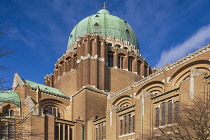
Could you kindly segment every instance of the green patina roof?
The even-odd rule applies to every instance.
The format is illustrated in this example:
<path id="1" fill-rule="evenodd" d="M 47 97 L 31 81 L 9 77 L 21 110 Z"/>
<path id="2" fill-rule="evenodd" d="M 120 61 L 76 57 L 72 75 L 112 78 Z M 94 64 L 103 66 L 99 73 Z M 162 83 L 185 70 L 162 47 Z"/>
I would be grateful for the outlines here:
<path id="1" fill-rule="evenodd" d="M 139 48 L 138 41 L 135 34 L 133 30 L 127 22 L 118 17 L 109 14 L 111 13 L 107 10 L 103 9 L 99 11 L 98 12 L 98 13 L 94 15 L 88 17 L 79 22 L 74 28 L 70 34 L 67 49 L 68 49 L 70 45 L 72 45 L 80 35 L 84 35 L 89 33 L 93 33 L 97 32 L 100 35 L 114 36 L 128 41 L 134 45 L 135 45 L 138 50 Z M 95 26 L 98 24 L 100 26 Z"/>
<path id="2" fill-rule="evenodd" d="M 18 93 L 13 91 L 7 90 L 9 91 L 0 91 L 0 104 L 5 103 L 3 102 L 9 101 L 16 105 L 18 107 L 20 107 L 20 98 Z"/>
<path id="3" fill-rule="evenodd" d="M 68 96 L 63 93 L 58 89 L 44 85 L 33 82 L 28 80 L 22 79 L 24 82 L 24 83 L 28 83 L 30 86 L 31 87 L 36 88 L 38 86 L 41 90 L 52 93 L 63 96 L 68 97 Z"/>

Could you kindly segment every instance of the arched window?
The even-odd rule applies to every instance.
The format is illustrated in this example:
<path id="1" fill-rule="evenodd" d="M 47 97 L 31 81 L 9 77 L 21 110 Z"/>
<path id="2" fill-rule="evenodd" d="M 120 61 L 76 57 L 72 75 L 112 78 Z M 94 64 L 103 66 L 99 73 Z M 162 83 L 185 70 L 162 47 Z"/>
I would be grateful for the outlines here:
<path id="1" fill-rule="evenodd" d="M 174 115 L 174 121 L 177 122 L 178 122 L 179 114 L 179 102 L 177 102 L 179 101 L 175 102 L 175 106 Z"/>
<path id="2" fill-rule="evenodd" d="M 94 32 L 97 32 L 97 34 L 100 30 L 100 25 L 97 23 L 95 23 L 94 26 Z"/>
<path id="3" fill-rule="evenodd" d="M 14 116 L 14 111 L 12 110 L 10 110 L 10 116 Z"/>
<path id="4" fill-rule="evenodd" d="M 118 44 L 116 44 L 115 47 L 119 48 L 122 47 Z"/>
<path id="5" fill-rule="evenodd" d="M 172 100 L 171 100 L 169 101 L 168 102 L 168 124 L 172 124 Z"/>
<path id="6" fill-rule="evenodd" d="M 156 116 L 155 119 L 155 127 L 159 127 L 159 107 L 157 107 L 155 111 Z"/>
<path id="7" fill-rule="evenodd" d="M 109 43 L 107 44 L 109 48 L 110 47 L 112 46 L 112 43 Z"/>
<path id="8" fill-rule="evenodd" d="M 166 104 L 164 103 L 162 103 L 161 110 L 162 114 L 161 112 L 162 116 L 162 120 L 161 123 L 162 121 L 161 125 L 165 125 L 165 121 L 166 113 Z"/>

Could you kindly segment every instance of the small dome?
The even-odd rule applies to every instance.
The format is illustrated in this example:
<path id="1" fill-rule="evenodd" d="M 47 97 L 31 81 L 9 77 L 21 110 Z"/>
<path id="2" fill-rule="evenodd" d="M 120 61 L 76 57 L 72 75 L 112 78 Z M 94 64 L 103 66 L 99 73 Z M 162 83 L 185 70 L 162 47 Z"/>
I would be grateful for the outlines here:
<path id="1" fill-rule="evenodd" d="M 131 44 L 135 45 L 138 50 L 139 48 L 138 41 L 135 34 L 133 30 L 127 22 L 118 17 L 112 15 L 111 16 L 109 11 L 105 9 L 102 9 L 98 11 L 97 14 L 90 16 L 80 21 L 73 29 L 69 37 L 69 39 L 67 49 L 69 49 L 72 44 L 73 44 L 80 35 L 84 35 L 90 33 L 96 33 L 96 31 L 98 35 L 112 36 L 117 37 L 130 42 Z"/>

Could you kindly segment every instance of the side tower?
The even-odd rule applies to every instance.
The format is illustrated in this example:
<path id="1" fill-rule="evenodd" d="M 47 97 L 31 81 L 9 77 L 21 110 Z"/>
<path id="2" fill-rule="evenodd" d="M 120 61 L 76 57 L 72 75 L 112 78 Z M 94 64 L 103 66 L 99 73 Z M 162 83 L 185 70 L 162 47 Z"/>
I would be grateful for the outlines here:
<path id="1" fill-rule="evenodd" d="M 72 31 L 69 37 L 68 45 L 66 53 L 59 59 L 55 65 L 54 74 L 48 75 L 45 78 L 45 85 L 51 86 L 59 89 L 67 95 L 69 96 L 73 95 L 82 89 L 86 86 L 90 86 L 96 89 L 106 92 L 116 92 L 126 87 L 139 80 L 143 77 L 148 76 L 151 72 L 150 66 L 141 56 L 139 52 L 139 46 L 138 41 L 134 32 L 128 23 L 120 18 L 115 16 L 111 15 L 109 11 L 105 9 L 102 9 L 95 14 L 84 19 L 77 24 Z"/>

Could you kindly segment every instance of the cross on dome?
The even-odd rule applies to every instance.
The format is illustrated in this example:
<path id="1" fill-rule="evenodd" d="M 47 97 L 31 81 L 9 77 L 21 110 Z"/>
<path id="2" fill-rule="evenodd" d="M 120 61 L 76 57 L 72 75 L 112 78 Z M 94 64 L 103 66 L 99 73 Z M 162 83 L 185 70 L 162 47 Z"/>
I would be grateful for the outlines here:
<path id="1" fill-rule="evenodd" d="M 106 5 L 107 1 L 102 4 L 104 10 L 105 9 L 108 7 Z"/>

